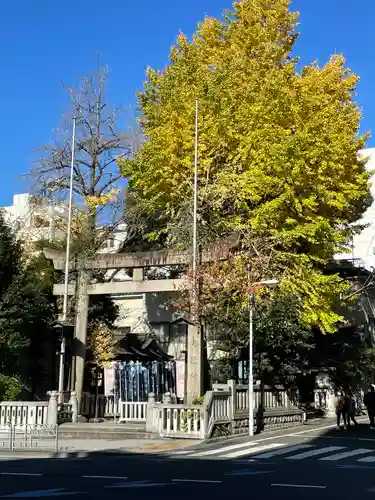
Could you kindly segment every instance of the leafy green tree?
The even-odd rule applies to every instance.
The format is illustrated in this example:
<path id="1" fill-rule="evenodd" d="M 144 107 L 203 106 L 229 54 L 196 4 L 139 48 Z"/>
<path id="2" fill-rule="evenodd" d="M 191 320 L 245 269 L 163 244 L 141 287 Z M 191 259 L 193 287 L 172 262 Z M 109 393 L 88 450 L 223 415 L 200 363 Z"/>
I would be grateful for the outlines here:
<path id="1" fill-rule="evenodd" d="M 297 297 L 276 294 L 272 297 L 263 294 L 262 300 L 255 300 L 253 314 L 254 366 L 254 373 L 263 383 L 272 385 L 277 383 L 284 384 L 297 372 L 306 368 L 309 363 L 309 354 L 314 344 L 312 333 L 301 325 L 300 317 L 301 311 Z M 221 369 L 225 361 L 227 367 L 235 365 L 239 359 L 248 359 L 249 331 L 249 310 L 244 308 L 238 308 L 230 312 L 229 319 L 222 323 L 207 322 L 208 340 L 218 352 L 225 353 L 225 358 L 220 359 Z"/>
<path id="2" fill-rule="evenodd" d="M 234 232 L 243 238 L 242 250 L 247 252 L 254 237 L 267 239 L 273 248 L 272 273 L 279 276 L 283 293 L 298 296 L 301 301 L 301 321 L 307 329 L 315 325 L 323 332 L 333 332 L 342 317 L 336 312 L 335 301 L 348 285 L 337 276 L 323 274 L 323 268 L 335 253 L 346 247 L 357 222 L 371 201 L 368 187 L 369 175 L 357 153 L 364 146 L 367 135 L 359 136 L 360 111 L 353 99 L 359 78 L 347 68 L 341 55 L 332 56 L 322 68 L 316 62 L 299 70 L 298 59 L 290 55 L 296 38 L 297 14 L 290 11 L 290 0 L 244 0 L 233 4 L 233 9 L 225 13 L 223 20 L 205 18 L 190 41 L 181 33 L 171 51 L 169 65 L 162 71 L 148 70 L 144 90 L 138 95 L 141 112 L 141 122 L 146 140 L 134 158 L 124 158 L 119 161 L 124 176 L 129 179 L 129 199 L 144 213 L 161 223 L 150 234 L 151 239 L 167 232 L 171 245 L 191 246 L 194 151 L 195 99 L 199 100 L 199 225 L 201 246 Z"/>
<path id="3" fill-rule="evenodd" d="M 43 361 L 41 357 L 41 347 L 44 341 L 48 341 L 49 327 L 56 313 L 56 302 L 52 294 L 53 270 L 41 254 L 25 261 L 23 257 L 22 246 L 5 222 L 2 214 L 0 214 L 0 360 L 2 379 L 0 383 L 3 396 L 13 397 L 17 391 L 16 386 L 34 395 L 37 391 L 37 387 L 43 376 Z"/>

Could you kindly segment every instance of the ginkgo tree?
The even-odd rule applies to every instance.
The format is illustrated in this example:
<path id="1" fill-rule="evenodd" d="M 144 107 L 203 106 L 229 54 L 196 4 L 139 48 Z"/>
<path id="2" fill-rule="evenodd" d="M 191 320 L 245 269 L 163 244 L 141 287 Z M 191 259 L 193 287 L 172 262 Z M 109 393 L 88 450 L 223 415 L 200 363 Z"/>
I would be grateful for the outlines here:
<path id="1" fill-rule="evenodd" d="M 194 157 L 195 100 L 199 102 L 199 229 L 201 234 L 209 228 L 210 237 L 219 238 L 234 232 L 240 235 L 242 252 L 246 251 L 253 237 L 268 239 L 273 247 L 272 273 L 278 275 L 282 292 L 301 299 L 301 321 L 306 328 L 316 325 L 324 332 L 334 332 L 340 317 L 335 308 L 335 302 L 347 286 L 338 276 L 324 274 L 324 265 L 346 247 L 361 216 L 371 201 L 365 159 L 359 159 L 358 152 L 365 145 L 367 134 L 359 135 L 360 111 L 354 99 L 358 77 L 346 66 L 343 55 L 333 55 L 323 67 L 314 62 L 301 68 L 292 52 L 297 36 L 298 13 L 290 11 L 290 0 L 243 0 L 233 4 L 232 10 L 225 12 L 222 19 L 206 18 L 199 26 L 191 41 L 181 32 L 171 50 L 169 65 L 161 71 L 149 69 L 143 91 L 138 94 L 141 116 L 140 120 L 146 140 L 135 157 L 119 160 L 124 177 L 129 179 L 129 199 L 142 211 L 160 221 L 160 228 L 148 236 L 154 239 L 167 231 L 172 246 L 191 241 Z"/>

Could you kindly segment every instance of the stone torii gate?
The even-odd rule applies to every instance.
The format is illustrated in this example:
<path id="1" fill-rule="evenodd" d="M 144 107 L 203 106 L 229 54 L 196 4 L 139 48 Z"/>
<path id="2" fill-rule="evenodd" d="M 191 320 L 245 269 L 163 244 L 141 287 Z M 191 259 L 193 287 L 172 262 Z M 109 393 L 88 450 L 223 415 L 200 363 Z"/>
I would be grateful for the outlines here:
<path id="1" fill-rule="evenodd" d="M 152 267 L 162 267 L 170 265 L 191 265 L 191 253 L 172 250 L 163 250 L 159 251 L 117 254 L 97 254 L 93 260 L 71 261 L 70 270 L 78 270 L 77 289 L 74 284 L 70 284 L 68 289 L 69 295 L 77 295 L 75 327 L 76 352 L 74 353 L 75 365 L 75 379 L 74 386 L 79 402 L 82 396 L 87 334 L 87 326 L 89 299 L 89 295 L 136 293 L 152 293 L 176 291 L 182 286 L 188 289 L 192 287 L 191 283 L 181 279 L 172 279 L 150 280 L 144 279 L 144 269 Z M 189 323 L 187 339 L 187 383 L 186 392 L 188 396 L 188 403 L 201 396 L 203 389 L 203 345 L 201 331 L 198 325 Z M 126 268 L 133 269 L 132 281 L 99 283 L 91 284 L 88 275 L 89 271 L 95 269 L 119 271 Z M 233 242 L 229 239 L 229 247 L 227 242 L 206 252 L 201 252 L 200 263 L 228 259 L 228 250 L 233 246 Z M 65 253 L 44 249 L 45 258 L 52 260 L 56 270 L 65 270 Z M 54 284 L 54 295 L 60 296 L 64 294 L 64 284 Z"/>

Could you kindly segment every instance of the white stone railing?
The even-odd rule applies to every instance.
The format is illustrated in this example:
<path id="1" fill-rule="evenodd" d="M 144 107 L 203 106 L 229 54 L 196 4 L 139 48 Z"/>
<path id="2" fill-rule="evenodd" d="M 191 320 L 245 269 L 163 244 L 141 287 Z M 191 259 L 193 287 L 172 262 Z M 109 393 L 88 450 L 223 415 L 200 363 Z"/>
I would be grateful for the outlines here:
<path id="1" fill-rule="evenodd" d="M 169 437 L 199 439 L 211 437 L 215 427 L 222 428 L 227 432 L 239 431 L 235 427 L 247 425 L 248 399 L 248 388 L 244 385 L 237 385 L 231 380 L 227 384 L 214 385 L 214 390 L 206 392 L 202 406 L 198 405 L 189 406 L 185 405 L 171 404 L 170 396 L 166 395 L 163 403 L 156 403 L 153 394 L 150 395 L 147 407 L 146 430 L 152 433 L 156 433 L 163 437 Z M 254 409 L 257 410 L 263 402 L 263 407 L 266 412 L 264 417 L 268 426 L 287 425 L 304 421 L 302 415 L 287 392 L 281 388 L 274 390 L 267 390 L 261 395 L 260 387 L 254 386 Z"/>
<path id="2" fill-rule="evenodd" d="M 148 412 L 148 426 L 146 423 L 146 430 L 149 432 L 155 432 L 161 437 L 196 439 L 204 439 L 204 414 L 202 406 L 195 406 L 168 404 L 156 403 L 153 407 L 151 412 Z"/>
<path id="3" fill-rule="evenodd" d="M 208 437 L 210 436 L 215 425 L 229 423 L 234 418 L 234 412 L 232 392 L 231 391 L 220 390 L 222 391 L 208 391 L 205 396 L 203 404 L 204 414 L 205 418 L 204 423 L 204 437 Z"/>
<path id="4" fill-rule="evenodd" d="M 120 412 L 120 417 L 119 422 L 132 421 L 142 421 L 146 422 L 147 415 L 147 411 L 148 403 L 146 402 L 119 402 Z"/>
<path id="5" fill-rule="evenodd" d="M 51 391 L 48 393 L 49 401 L 32 401 L 28 402 L 22 401 L 4 401 L 0 402 L 0 431 L 9 429 L 11 427 L 14 429 L 29 429 L 45 427 L 55 428 L 59 421 L 59 413 L 69 413 L 71 419 L 76 419 L 78 414 L 78 410 L 76 394 L 73 391 L 70 396 L 69 404 L 58 405 L 58 395 L 57 391 Z M 66 408 L 68 405 L 69 409 Z"/>
<path id="6" fill-rule="evenodd" d="M 291 395 L 285 389 L 278 387 L 271 389 L 266 386 L 263 396 L 263 407 L 268 410 L 275 409 L 282 409 L 280 408 L 289 409 L 296 408 L 296 404 Z M 248 410 L 248 385 L 235 384 L 234 381 L 228 381 L 228 384 L 214 384 L 214 390 L 217 391 L 229 390 L 233 392 L 235 405 L 234 410 L 237 412 L 243 412 Z M 261 406 L 262 400 L 261 385 L 254 385 L 253 392 L 253 407 L 255 411 Z"/>
<path id="7" fill-rule="evenodd" d="M 14 402 L 4 401 L 0 403 L 0 429 L 5 429 L 11 427 L 18 429 L 24 429 L 28 427 L 36 427 L 46 425 L 48 424 L 48 402 Z"/>
<path id="8" fill-rule="evenodd" d="M 162 437 L 170 437 L 190 439 L 203 439 L 209 436 L 215 424 L 226 423 L 230 422 L 233 416 L 232 405 L 232 395 L 231 391 L 219 391 L 221 392 L 207 391 L 202 405 L 191 405 L 171 404 L 168 394 L 165 396 L 164 403 L 156 403 L 153 394 L 150 395 L 147 408 L 146 431 L 159 434 Z"/>

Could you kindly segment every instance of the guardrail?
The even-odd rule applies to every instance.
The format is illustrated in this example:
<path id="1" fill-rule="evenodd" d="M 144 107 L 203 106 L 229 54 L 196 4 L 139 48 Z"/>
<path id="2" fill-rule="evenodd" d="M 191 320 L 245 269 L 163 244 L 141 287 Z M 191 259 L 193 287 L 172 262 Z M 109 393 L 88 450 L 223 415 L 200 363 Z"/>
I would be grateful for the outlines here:
<path id="1" fill-rule="evenodd" d="M 7 426 L 3 426 L 0 430 L 0 451 L 8 451 L 12 452 L 17 451 L 48 451 L 53 453 L 57 453 L 59 449 L 58 436 L 58 425 L 27 425 L 22 428 L 12 425 Z"/>

